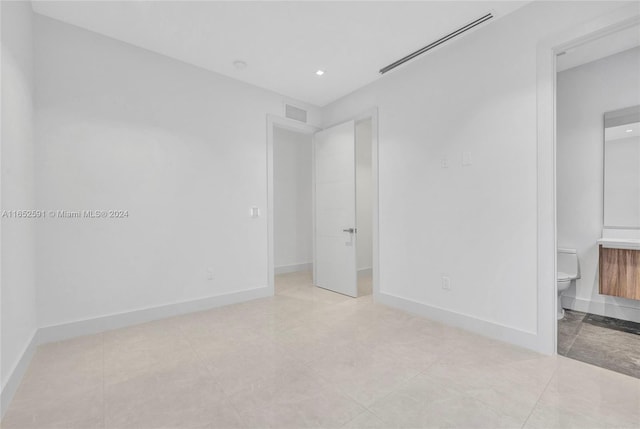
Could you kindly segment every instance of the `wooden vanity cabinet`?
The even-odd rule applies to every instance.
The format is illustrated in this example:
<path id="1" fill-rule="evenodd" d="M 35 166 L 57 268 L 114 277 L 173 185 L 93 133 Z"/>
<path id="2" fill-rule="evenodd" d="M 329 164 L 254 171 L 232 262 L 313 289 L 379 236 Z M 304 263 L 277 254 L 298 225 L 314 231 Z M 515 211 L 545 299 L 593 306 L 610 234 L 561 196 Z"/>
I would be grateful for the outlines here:
<path id="1" fill-rule="evenodd" d="M 640 250 L 623 249 L 615 248 L 607 248 L 599 245 L 599 293 L 605 295 L 617 296 L 635 300 L 640 300 Z"/>

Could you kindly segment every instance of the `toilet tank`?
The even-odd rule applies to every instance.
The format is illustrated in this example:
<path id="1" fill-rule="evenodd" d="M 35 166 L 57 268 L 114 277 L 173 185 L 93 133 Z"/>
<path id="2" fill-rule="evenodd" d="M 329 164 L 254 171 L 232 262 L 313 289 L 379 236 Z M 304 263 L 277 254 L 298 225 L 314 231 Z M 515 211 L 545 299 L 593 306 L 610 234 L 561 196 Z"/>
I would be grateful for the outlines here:
<path id="1" fill-rule="evenodd" d="M 580 278 L 580 267 L 577 253 L 576 249 L 566 248 L 557 248 L 557 271 L 566 273 L 573 278 Z"/>

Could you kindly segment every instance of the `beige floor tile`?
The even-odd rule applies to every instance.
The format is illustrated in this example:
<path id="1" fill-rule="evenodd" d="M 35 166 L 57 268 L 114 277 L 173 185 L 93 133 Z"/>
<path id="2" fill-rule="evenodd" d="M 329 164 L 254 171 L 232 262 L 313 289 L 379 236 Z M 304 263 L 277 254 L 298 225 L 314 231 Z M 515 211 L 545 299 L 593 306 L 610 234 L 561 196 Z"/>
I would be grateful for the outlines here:
<path id="1" fill-rule="evenodd" d="M 424 368 L 420 365 L 416 365 L 410 360 L 381 349 L 375 350 L 355 345 L 343 350 L 339 353 L 324 356 L 314 362 L 311 366 L 317 375 L 365 407 L 369 406 L 378 399 L 392 392 L 403 383 L 420 373 Z"/>
<path id="2" fill-rule="evenodd" d="M 210 376 L 196 376 L 178 371 L 166 371 L 139 377 L 105 387 L 105 419 L 107 428 L 186 428 L 199 427 L 216 422 L 220 423 L 221 427 L 242 427 L 243 423 L 235 410 L 227 400 L 219 384 Z"/>
<path id="3" fill-rule="evenodd" d="M 258 379 L 253 383 L 242 387 L 229 396 L 231 402 L 236 409 L 243 414 L 249 414 L 256 410 L 264 409 L 280 402 L 295 402 L 315 397 L 318 391 L 325 389 L 331 389 L 331 386 L 321 379 L 317 378 L 311 369 L 304 366 L 294 366 L 285 372 Z"/>
<path id="4" fill-rule="evenodd" d="M 506 365 L 491 366 L 483 369 L 481 377 L 473 378 L 464 391 L 464 393 L 519 421 L 524 423 L 539 399 L 555 371 L 555 359 L 549 358 L 550 362 L 543 358 L 539 361 L 530 360 Z"/>
<path id="5" fill-rule="evenodd" d="M 201 372 L 206 372 L 205 368 L 201 365 L 189 343 L 184 339 L 174 336 L 153 336 L 146 339 L 137 339 L 133 341 L 106 341 L 104 353 L 104 380 L 106 384 L 118 383 L 133 378 L 155 373 L 162 370 L 182 367 L 186 370 L 193 371 L 200 369 Z"/>
<path id="6" fill-rule="evenodd" d="M 297 362 L 274 344 L 265 343 L 260 345 L 252 345 L 237 349 L 218 357 L 205 360 L 205 364 L 209 371 L 221 386 L 226 394 L 232 395 L 242 390 L 261 384 L 265 381 L 273 378 L 284 377 L 296 368 L 301 368 L 302 364 Z"/>
<path id="7" fill-rule="evenodd" d="M 70 394 L 61 389 L 57 395 L 48 397 L 36 396 L 29 400 L 23 397 L 19 403 L 13 402 L 2 422 L 1 428 L 6 429 L 39 429 L 62 428 L 70 429 L 75 428 L 81 429 L 98 428 L 104 428 L 103 390 L 99 388 Z"/>
<path id="8" fill-rule="evenodd" d="M 364 409 L 354 401 L 334 389 L 325 386 L 308 378 L 305 383 L 300 380 L 286 384 L 276 389 L 268 388 L 264 392 L 260 387 L 240 397 L 236 397 L 234 404 L 250 427 L 259 428 L 337 428 L 342 426 L 364 411 Z"/>
<path id="9" fill-rule="evenodd" d="M 580 362 L 560 357 L 558 368 L 527 422 L 527 427 L 599 427 L 636 428 L 640 427 L 640 380 Z"/>
<path id="10" fill-rule="evenodd" d="M 49 417 L 53 413 L 57 415 L 56 408 L 71 410 L 76 399 L 86 397 L 92 404 L 100 400 L 103 383 L 103 347 L 101 335 L 97 335 L 43 345 L 38 348 L 11 404 L 11 410 L 18 411 L 23 415 L 25 410 L 28 414 L 33 414 L 37 420 L 57 422 L 64 417 Z"/>
<path id="11" fill-rule="evenodd" d="M 275 296 L 41 346 L 37 351 L 1 425 L 3 429 L 34 428 L 138 428 L 378 428 L 522 428 L 640 428 L 640 380 L 563 358 L 544 356 L 374 303 L 371 296 L 354 299 L 311 286 L 310 273 L 292 273 L 277 277 Z"/>
<path id="12" fill-rule="evenodd" d="M 446 383 L 434 378 L 424 375 L 419 375 L 389 395 L 377 401 L 368 409 L 390 427 L 399 428 L 452 428 L 456 427 L 465 428 L 517 428 L 521 426 L 522 422 L 460 392 Z"/>
<path id="13" fill-rule="evenodd" d="M 370 412 L 366 411 L 356 417 L 343 426 L 344 428 L 355 429 L 388 429 L 389 425 Z"/>

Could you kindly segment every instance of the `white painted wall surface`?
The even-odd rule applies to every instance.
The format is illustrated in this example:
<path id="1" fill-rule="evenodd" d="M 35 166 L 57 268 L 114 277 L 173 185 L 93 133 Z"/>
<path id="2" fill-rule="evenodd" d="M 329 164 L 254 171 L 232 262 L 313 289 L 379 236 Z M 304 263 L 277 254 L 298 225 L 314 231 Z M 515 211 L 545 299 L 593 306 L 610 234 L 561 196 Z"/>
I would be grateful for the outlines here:
<path id="1" fill-rule="evenodd" d="M 37 106 L 37 181 L 39 206 L 54 210 L 129 210 L 128 219 L 55 219 L 42 224 L 37 257 L 39 278 L 38 311 L 41 327 L 230 293 L 267 286 L 266 159 L 266 114 L 282 115 L 284 98 L 278 95 L 39 15 L 35 23 Z M 254 220 L 249 216 L 252 205 L 261 208 L 262 216 Z M 310 122 L 317 121 L 317 110 L 309 110 Z M 212 268 L 214 280 L 208 280 L 207 268 Z"/>
<path id="2" fill-rule="evenodd" d="M 640 48 L 635 48 L 600 60 L 558 73 L 557 88 L 557 218 L 558 246 L 577 249 L 581 267 L 581 278 L 564 293 L 562 304 L 568 308 L 632 320 L 640 321 L 640 302 L 626 299 L 599 295 L 598 290 L 598 247 L 595 241 L 602 236 L 603 218 L 603 116 L 605 112 L 640 104 Z"/>
<path id="3" fill-rule="evenodd" d="M 536 57 L 538 43 L 545 38 L 625 5 L 608 2 L 534 2 L 520 10 L 390 73 L 378 81 L 326 107 L 324 113 L 325 123 L 335 123 L 379 106 L 379 243 L 381 300 L 528 347 L 536 347 L 537 321 L 537 142 Z M 472 166 L 462 167 L 462 154 L 465 150 L 472 153 Z M 444 275 L 451 277 L 451 290 L 442 290 L 440 278 Z M 450 168 L 441 168 L 442 157 L 448 158 Z"/>
<path id="4" fill-rule="evenodd" d="M 274 263 L 276 270 L 290 268 L 295 270 L 297 265 L 311 264 L 313 257 L 312 234 L 312 136 L 275 127 L 273 152 L 274 162 Z"/>
<path id="5" fill-rule="evenodd" d="M 373 190 L 372 185 L 372 137 L 371 120 L 367 119 L 356 123 L 355 137 L 356 139 L 356 219 L 358 231 L 357 232 L 357 267 L 358 271 L 372 268 L 372 194 Z"/>
<path id="6" fill-rule="evenodd" d="M 1 2 L 2 54 L 1 63 L 2 125 L 1 140 L 1 210 L 35 209 L 34 160 L 33 53 L 31 5 L 27 2 Z M 1 321 L 0 343 L 1 381 L 3 389 L 31 340 L 37 328 L 35 305 L 35 231 L 35 220 L 3 218 L 1 228 Z"/>

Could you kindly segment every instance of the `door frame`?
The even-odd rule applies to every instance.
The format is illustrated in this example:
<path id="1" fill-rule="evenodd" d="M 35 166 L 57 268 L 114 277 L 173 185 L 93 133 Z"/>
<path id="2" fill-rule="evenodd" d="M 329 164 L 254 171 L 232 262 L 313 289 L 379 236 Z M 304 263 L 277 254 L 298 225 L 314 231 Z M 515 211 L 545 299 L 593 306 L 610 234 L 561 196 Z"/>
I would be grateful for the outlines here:
<path id="1" fill-rule="evenodd" d="M 274 146 L 274 128 L 281 128 L 307 135 L 312 135 L 316 132 L 321 130 L 321 128 L 294 120 L 268 113 L 267 118 L 267 272 L 268 280 L 267 287 L 271 295 L 275 295 L 274 234 L 274 164 L 273 158 Z"/>
<path id="2" fill-rule="evenodd" d="M 267 266 L 268 290 L 271 295 L 275 294 L 274 228 L 274 200 L 273 196 L 274 188 L 274 166 L 273 162 L 274 128 L 278 127 L 308 135 L 329 127 L 351 120 L 357 122 L 371 118 L 372 136 L 372 211 L 372 290 L 374 299 L 377 299 L 380 292 L 379 269 L 379 167 L 378 108 L 374 107 L 367 110 L 356 116 L 343 119 L 334 123 L 329 124 L 321 128 L 272 114 L 267 114 Z M 315 229 L 315 195 L 312 195 L 313 228 Z M 315 231 L 313 237 L 313 258 L 315 266 Z M 312 159 L 312 164 L 315 164 L 315 159 Z"/>
<path id="3" fill-rule="evenodd" d="M 557 79 L 556 56 L 560 52 L 636 24 L 640 23 L 640 15 L 636 4 L 622 7 L 595 19 L 541 41 L 537 48 L 537 195 L 538 202 L 537 219 L 537 287 L 538 291 L 537 306 L 537 339 L 536 350 L 551 355 L 557 354 L 557 293 L 556 289 L 557 243 L 556 166 L 556 83 Z"/>

